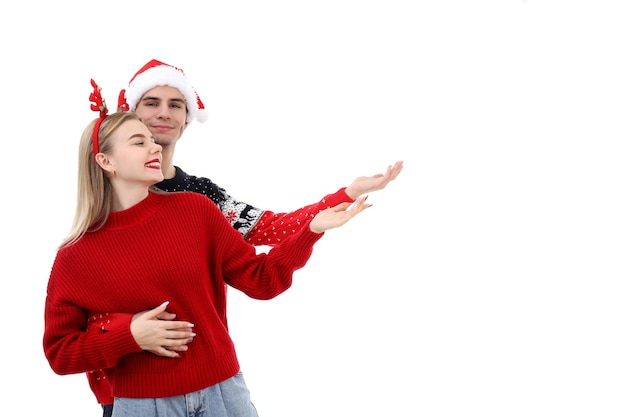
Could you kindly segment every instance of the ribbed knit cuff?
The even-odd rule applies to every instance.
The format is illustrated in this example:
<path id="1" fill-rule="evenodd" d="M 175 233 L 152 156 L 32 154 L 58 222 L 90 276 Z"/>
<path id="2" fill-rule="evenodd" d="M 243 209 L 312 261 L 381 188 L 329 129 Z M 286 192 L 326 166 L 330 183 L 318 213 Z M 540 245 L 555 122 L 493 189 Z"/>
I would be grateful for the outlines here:
<path id="1" fill-rule="evenodd" d="M 318 206 L 319 211 L 332 207 L 344 202 L 348 202 L 351 203 L 355 201 L 347 195 L 345 186 L 334 193 L 326 196 L 321 200 Z"/>

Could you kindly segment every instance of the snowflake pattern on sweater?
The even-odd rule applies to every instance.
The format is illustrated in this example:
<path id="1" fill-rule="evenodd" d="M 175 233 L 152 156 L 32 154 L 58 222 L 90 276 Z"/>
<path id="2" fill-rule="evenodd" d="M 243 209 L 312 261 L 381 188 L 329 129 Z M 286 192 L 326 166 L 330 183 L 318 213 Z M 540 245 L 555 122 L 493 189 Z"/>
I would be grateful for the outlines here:
<path id="1" fill-rule="evenodd" d="M 180 167 L 175 167 L 176 172 L 174 177 L 163 181 L 155 185 L 156 188 L 166 192 L 189 191 L 205 195 L 217 205 L 235 230 L 239 231 L 245 238 L 264 213 L 265 211 L 235 199 L 228 194 L 225 189 L 220 187 L 209 179 L 204 177 L 198 177 L 185 173 Z"/>
<path id="2" fill-rule="evenodd" d="M 233 228 L 241 233 L 246 241 L 255 246 L 275 246 L 279 244 L 286 238 L 294 234 L 315 215 L 320 211 L 343 202 L 355 202 L 345 192 L 345 186 L 331 194 L 327 195 L 318 202 L 301 207 L 291 212 L 276 212 L 261 209 L 236 199 L 229 195 L 226 190 L 205 177 L 197 177 L 186 173 L 180 168 L 175 166 L 176 172 L 174 177 L 163 181 L 154 186 L 159 189 L 166 192 L 189 191 L 205 195 L 215 203 L 230 223 Z"/>

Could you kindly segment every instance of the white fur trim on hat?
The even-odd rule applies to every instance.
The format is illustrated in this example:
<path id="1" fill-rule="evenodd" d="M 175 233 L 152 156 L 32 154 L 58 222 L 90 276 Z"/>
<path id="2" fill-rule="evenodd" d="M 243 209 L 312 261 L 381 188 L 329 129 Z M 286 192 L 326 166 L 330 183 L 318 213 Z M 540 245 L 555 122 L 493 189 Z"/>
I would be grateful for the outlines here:
<path id="1" fill-rule="evenodd" d="M 135 110 L 140 99 L 146 92 L 155 87 L 165 85 L 177 88 L 183 95 L 185 99 L 188 111 L 187 118 L 187 123 L 197 120 L 199 122 L 205 122 L 208 118 L 208 113 L 205 109 L 203 104 L 196 92 L 185 76 L 182 70 L 156 60 L 152 60 L 134 76 L 126 90 L 126 99 L 130 107 L 131 112 Z"/>

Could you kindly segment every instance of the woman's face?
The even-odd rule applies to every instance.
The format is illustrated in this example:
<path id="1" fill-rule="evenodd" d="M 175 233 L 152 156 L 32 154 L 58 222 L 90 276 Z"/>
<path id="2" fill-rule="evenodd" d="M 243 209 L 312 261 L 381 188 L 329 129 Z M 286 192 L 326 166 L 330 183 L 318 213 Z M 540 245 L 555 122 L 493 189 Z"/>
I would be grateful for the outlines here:
<path id="1" fill-rule="evenodd" d="M 163 180 L 163 175 L 161 171 L 162 147 L 154 141 L 150 132 L 146 125 L 139 120 L 129 120 L 122 124 L 110 137 L 111 149 L 107 156 L 110 167 L 115 173 L 113 177 L 116 181 L 150 186 Z"/>

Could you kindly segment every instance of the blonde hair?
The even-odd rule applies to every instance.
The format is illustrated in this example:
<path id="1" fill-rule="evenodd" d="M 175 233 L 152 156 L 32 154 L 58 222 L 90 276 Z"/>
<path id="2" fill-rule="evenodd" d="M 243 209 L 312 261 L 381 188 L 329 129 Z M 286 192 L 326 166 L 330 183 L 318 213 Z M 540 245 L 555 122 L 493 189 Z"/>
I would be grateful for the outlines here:
<path id="1" fill-rule="evenodd" d="M 94 119 L 87 125 L 81 137 L 79 146 L 78 163 L 77 200 L 73 224 L 68 235 L 63 241 L 59 248 L 69 246 L 76 242 L 87 232 L 98 230 L 107 220 L 112 207 L 113 197 L 113 190 L 109 179 L 103 170 L 95 161 L 92 139 L 94 127 L 98 119 Z M 98 143 L 100 152 L 107 154 L 111 149 L 110 137 L 121 125 L 130 120 L 142 120 L 133 112 L 117 112 L 107 116 L 102 122 L 98 132 Z"/>

